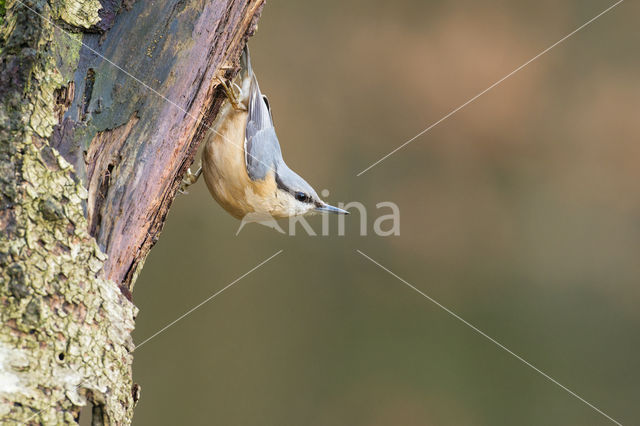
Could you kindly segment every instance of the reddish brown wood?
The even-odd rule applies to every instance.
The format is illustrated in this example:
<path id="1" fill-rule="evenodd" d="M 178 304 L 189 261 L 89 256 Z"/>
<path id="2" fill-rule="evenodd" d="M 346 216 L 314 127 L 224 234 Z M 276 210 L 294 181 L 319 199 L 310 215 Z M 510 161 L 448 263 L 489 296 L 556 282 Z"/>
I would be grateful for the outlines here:
<path id="1" fill-rule="evenodd" d="M 136 2 L 127 9 L 108 13 L 110 29 L 105 34 L 85 35 L 84 42 L 125 70 L 121 70 L 83 47 L 75 80 L 60 94 L 64 107 L 67 98 L 74 98 L 54 134 L 52 144 L 75 166 L 77 175 L 89 190 L 87 210 L 91 233 L 109 257 L 105 265 L 106 277 L 116 282 L 128 295 L 139 268 L 158 237 L 182 176 L 192 161 L 203 133 L 216 115 L 223 96 L 218 87 L 217 76 L 231 75 L 245 41 L 253 32 L 263 4 L 263 0 L 185 1 L 168 2 Z"/>

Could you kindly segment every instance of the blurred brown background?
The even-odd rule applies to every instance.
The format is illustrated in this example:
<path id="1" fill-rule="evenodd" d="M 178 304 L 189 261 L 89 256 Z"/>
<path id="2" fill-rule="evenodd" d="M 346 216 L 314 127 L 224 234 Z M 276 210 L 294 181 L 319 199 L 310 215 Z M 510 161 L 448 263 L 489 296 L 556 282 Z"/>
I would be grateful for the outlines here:
<path id="1" fill-rule="evenodd" d="M 355 252 L 362 250 L 625 425 L 640 423 L 640 309 L 640 166 L 639 4 L 625 2 L 364 175 L 355 174 L 614 3 L 606 1 L 358 1 L 290 2 L 270 0 L 264 10 L 257 35 L 249 43 L 262 90 L 269 95 L 286 161 L 319 190 L 330 189 L 329 202 L 359 200 L 369 207 L 369 231 L 377 215 L 375 204 L 389 199 L 401 207 L 400 237 L 358 236 L 358 215 L 347 217 L 347 235 L 331 237 L 286 236 L 252 223 L 235 236 L 239 224 L 210 198 L 203 181 L 176 200 L 161 239 L 152 252 L 133 294 L 140 311 L 134 340 L 140 342 L 277 251 L 283 253 L 139 349 L 135 354 L 134 377 L 143 390 L 134 420 L 137 425 L 579 425 L 610 424 L 608 420 L 395 279 Z M 321 218 L 309 220 L 319 233 Z"/>

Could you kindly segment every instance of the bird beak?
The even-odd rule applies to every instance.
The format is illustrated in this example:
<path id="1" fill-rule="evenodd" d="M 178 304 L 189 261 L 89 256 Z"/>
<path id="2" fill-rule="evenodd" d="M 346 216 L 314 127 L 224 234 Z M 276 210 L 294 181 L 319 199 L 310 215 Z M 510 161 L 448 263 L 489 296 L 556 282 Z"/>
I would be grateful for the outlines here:
<path id="1" fill-rule="evenodd" d="M 343 209 L 338 208 L 327 204 L 322 205 L 315 208 L 315 211 L 323 213 L 329 213 L 342 214 L 346 215 L 350 213 L 349 212 Z"/>

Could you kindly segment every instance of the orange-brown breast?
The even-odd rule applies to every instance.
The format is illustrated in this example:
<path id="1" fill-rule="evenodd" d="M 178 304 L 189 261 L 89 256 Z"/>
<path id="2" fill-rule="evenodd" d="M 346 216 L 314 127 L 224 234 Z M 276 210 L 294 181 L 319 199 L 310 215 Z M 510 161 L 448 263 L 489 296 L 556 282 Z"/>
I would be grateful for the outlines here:
<path id="1" fill-rule="evenodd" d="M 246 170 L 244 149 L 245 131 L 248 115 L 246 111 L 240 111 L 233 109 L 229 102 L 225 102 L 222 107 L 214 126 L 206 135 L 202 157 L 202 169 L 205 181 L 211 194 L 222 207 L 233 216 L 239 219 L 243 218 L 247 213 L 261 212 L 272 214 L 277 211 L 278 204 L 275 179 L 272 171 L 264 180 L 251 180 Z"/>

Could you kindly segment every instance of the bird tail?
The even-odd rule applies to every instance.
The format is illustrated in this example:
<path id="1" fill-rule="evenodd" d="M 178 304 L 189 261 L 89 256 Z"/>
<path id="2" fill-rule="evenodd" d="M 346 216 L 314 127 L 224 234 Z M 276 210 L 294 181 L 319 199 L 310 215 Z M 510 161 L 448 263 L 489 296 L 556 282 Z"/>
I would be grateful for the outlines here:
<path id="1" fill-rule="evenodd" d="M 241 73 L 249 75 L 253 74 L 253 72 L 251 64 L 249 51 L 248 44 L 245 44 L 240 59 Z"/>
<path id="2" fill-rule="evenodd" d="M 241 70 L 240 72 L 242 81 L 249 81 L 249 97 L 261 97 L 262 95 L 259 88 L 256 76 L 252 68 L 251 60 L 249 52 L 248 44 L 245 44 L 240 59 Z"/>
<path id="3" fill-rule="evenodd" d="M 249 122 L 253 122 L 257 129 L 261 129 L 273 127 L 269 105 L 265 97 L 261 92 L 258 83 L 257 78 L 252 69 L 248 46 L 245 45 L 240 61 L 242 69 L 241 73 L 243 73 L 242 78 L 243 82 L 248 82 L 249 85 L 248 90 L 249 91 L 248 102 Z"/>
<path id="4" fill-rule="evenodd" d="M 240 69 L 237 75 L 234 77 L 233 84 L 238 90 L 238 101 L 246 106 L 249 104 L 250 100 L 253 83 L 255 76 L 252 69 L 248 47 L 246 43 L 239 59 L 240 65 Z"/>

